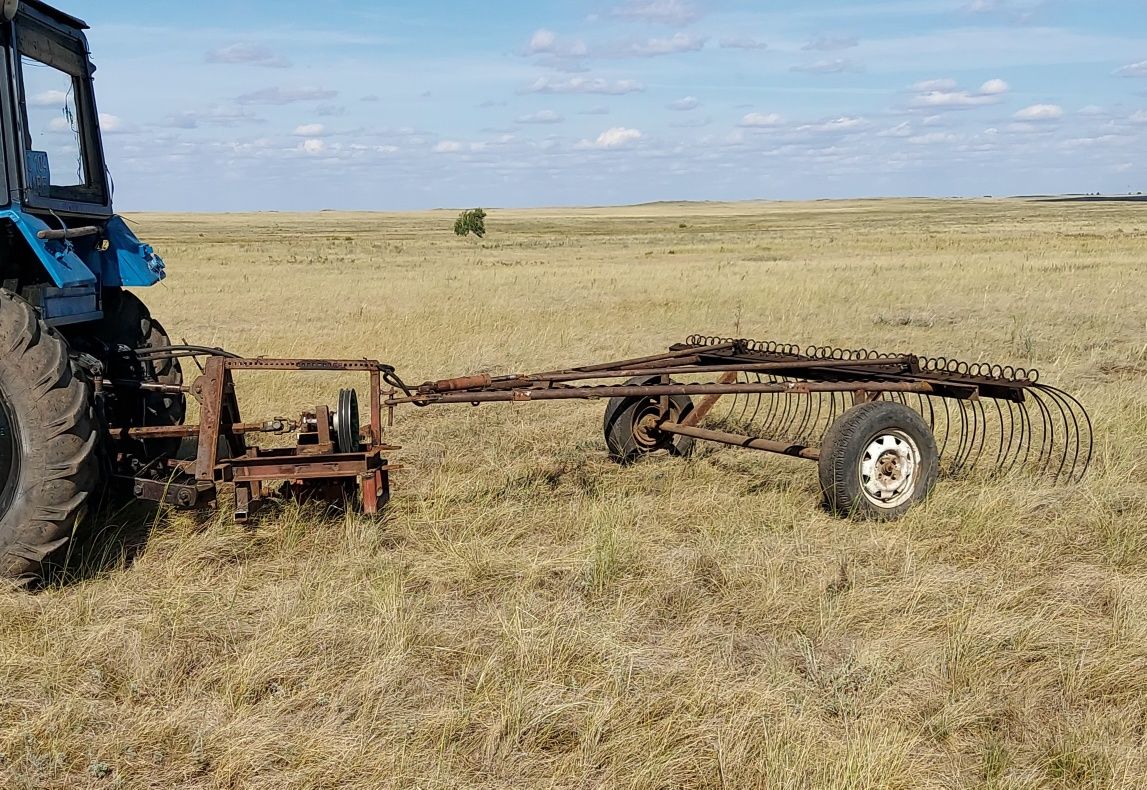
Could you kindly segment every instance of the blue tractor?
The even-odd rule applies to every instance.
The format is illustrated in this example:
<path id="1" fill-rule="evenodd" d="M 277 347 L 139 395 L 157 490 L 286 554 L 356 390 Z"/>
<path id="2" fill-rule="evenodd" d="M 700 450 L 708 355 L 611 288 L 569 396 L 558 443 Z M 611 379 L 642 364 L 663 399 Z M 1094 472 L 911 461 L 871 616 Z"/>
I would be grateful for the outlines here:
<path id="1" fill-rule="evenodd" d="M 0 174 L 4 197 L 0 215 L 0 576 L 35 579 L 46 561 L 72 540 L 98 495 L 120 466 L 130 471 L 167 449 L 157 441 L 118 444 L 113 453 L 107 446 L 99 426 L 170 426 L 182 424 L 185 408 L 181 371 L 177 358 L 138 352 L 170 346 L 166 332 L 129 288 L 153 286 L 164 278 L 164 263 L 113 211 L 112 183 L 106 167 L 84 22 L 36 0 L 1 0 L 0 31 L 7 73 L 0 85 L 3 158 Z"/>

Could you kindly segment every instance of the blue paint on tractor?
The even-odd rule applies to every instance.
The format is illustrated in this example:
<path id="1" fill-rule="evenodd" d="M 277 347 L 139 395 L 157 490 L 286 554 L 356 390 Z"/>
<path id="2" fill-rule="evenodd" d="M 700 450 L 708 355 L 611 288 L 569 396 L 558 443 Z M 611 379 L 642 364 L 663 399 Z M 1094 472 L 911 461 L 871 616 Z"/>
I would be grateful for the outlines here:
<path id="1" fill-rule="evenodd" d="M 0 210 L 0 218 L 7 219 L 16 226 L 57 287 L 64 288 L 91 286 L 96 289 L 106 287 L 146 287 L 157 284 L 166 277 L 164 262 L 150 246 L 140 241 L 119 216 L 115 216 L 107 222 L 101 237 L 106 244 L 86 244 L 79 246 L 71 240 L 41 240 L 37 234 L 51 228 L 42 220 L 15 207 Z"/>
<path id="2" fill-rule="evenodd" d="M 100 253 L 101 261 L 100 283 L 102 287 L 120 286 L 127 287 L 146 287 L 157 284 L 166 277 L 164 261 L 151 246 L 140 241 L 120 216 L 113 216 L 106 224 L 104 237 L 108 243 L 108 249 Z"/>

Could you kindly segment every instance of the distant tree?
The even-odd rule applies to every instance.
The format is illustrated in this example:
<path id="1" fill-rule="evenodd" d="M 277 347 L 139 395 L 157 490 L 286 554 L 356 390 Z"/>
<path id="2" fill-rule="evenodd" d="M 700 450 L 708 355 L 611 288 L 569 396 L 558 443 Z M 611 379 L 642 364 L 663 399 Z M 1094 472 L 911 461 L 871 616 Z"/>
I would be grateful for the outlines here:
<path id="1" fill-rule="evenodd" d="M 484 238 L 486 234 L 486 230 L 484 222 L 487 215 L 485 211 L 481 208 L 465 211 L 460 214 L 454 225 L 454 233 L 460 237 L 465 237 L 472 233 L 479 238 Z"/>

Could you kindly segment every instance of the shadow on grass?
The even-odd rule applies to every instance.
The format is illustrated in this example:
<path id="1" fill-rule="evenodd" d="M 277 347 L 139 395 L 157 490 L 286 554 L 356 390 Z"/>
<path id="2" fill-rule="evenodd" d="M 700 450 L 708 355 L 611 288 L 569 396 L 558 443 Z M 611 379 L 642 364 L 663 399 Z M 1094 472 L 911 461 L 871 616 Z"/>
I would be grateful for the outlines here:
<path id="1" fill-rule="evenodd" d="M 82 583 L 119 569 L 131 567 L 146 547 L 154 531 L 169 523 L 171 510 L 157 504 L 137 501 L 112 500 L 103 502 L 68 545 L 45 563 L 42 583 L 38 585 L 38 589 L 56 589 Z"/>

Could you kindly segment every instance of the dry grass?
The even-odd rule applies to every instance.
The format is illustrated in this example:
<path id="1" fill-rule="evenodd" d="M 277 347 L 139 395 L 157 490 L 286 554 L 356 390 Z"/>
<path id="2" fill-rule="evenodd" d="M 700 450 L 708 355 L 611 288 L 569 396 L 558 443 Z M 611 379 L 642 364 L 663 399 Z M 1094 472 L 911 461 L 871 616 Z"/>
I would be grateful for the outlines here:
<path id="1" fill-rule="evenodd" d="M 619 470 L 603 458 L 599 406 L 574 404 L 406 412 L 393 438 L 407 446 L 395 501 L 383 520 L 330 519 L 286 505 L 249 532 L 220 518 L 160 517 L 143 552 L 129 565 L 111 542 L 105 570 L 37 594 L 0 595 L 0 774 L 5 788 L 746 787 L 793 788 L 1138 788 L 1147 774 L 1147 263 L 1147 215 L 1133 205 L 905 201 L 802 205 L 675 206 L 570 212 L 491 213 L 492 237 L 483 244 L 451 237 L 452 214 L 192 217 L 138 216 L 139 232 L 167 254 L 173 276 L 146 297 L 174 335 L 254 354 L 381 356 L 415 380 L 483 369 L 510 371 L 655 351 L 693 331 L 920 351 L 1036 366 L 1089 404 L 1097 425 L 1097 463 L 1084 485 L 1060 491 L 1032 482 L 946 482 L 929 503 L 898 524 L 847 523 L 819 511 L 814 466 L 730 449 Z M 265 377 L 243 386 L 254 418 L 332 400 L 337 381 Z M 105 527 L 110 537 L 133 516 L 119 513 Z"/>

